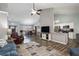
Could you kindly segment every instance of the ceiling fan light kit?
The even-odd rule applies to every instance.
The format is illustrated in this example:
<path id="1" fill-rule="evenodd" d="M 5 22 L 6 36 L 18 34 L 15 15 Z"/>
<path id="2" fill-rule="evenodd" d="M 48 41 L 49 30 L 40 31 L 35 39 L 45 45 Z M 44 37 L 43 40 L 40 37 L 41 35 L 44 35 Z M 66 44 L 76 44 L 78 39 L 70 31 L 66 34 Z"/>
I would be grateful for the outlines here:
<path id="1" fill-rule="evenodd" d="M 33 9 L 32 10 L 31 14 L 32 12 L 32 14 L 36 14 L 37 11 Z"/>

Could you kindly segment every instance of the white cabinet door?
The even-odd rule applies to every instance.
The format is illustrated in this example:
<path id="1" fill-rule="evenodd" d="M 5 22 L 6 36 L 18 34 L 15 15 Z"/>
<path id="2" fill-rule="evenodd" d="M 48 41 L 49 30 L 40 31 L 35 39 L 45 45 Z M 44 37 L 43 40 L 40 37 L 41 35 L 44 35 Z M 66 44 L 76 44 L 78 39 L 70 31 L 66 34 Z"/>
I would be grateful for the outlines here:
<path id="1" fill-rule="evenodd" d="M 43 33 L 42 35 L 42 39 L 46 39 L 46 34 Z"/>
<path id="2" fill-rule="evenodd" d="M 51 41 L 51 34 L 48 34 L 48 40 Z"/>
<path id="3" fill-rule="evenodd" d="M 73 32 L 69 32 L 69 39 L 74 39 L 74 33 Z"/>

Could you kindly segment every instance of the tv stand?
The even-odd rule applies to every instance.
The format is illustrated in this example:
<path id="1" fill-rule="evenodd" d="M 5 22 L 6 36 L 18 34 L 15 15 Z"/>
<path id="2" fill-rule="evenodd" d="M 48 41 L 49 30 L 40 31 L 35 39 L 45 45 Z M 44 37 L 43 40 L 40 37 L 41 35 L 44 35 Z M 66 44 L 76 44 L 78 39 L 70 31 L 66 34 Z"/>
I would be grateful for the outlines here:
<path id="1" fill-rule="evenodd" d="M 46 46 L 48 46 L 48 41 L 52 40 L 51 39 L 51 34 L 49 33 L 43 33 L 42 31 L 41 35 L 41 39 L 42 39 L 46 40 Z"/>
<path id="2" fill-rule="evenodd" d="M 41 33 L 41 38 L 45 40 L 51 40 L 50 35 L 50 33 Z"/>

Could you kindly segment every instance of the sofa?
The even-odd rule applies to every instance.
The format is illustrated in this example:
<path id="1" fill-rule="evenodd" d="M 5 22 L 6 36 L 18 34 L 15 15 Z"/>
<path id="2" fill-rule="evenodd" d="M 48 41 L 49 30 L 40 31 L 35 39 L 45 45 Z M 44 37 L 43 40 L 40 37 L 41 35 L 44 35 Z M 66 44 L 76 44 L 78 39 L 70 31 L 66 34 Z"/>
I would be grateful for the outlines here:
<path id="1" fill-rule="evenodd" d="M 70 56 L 79 56 L 79 48 L 70 48 Z"/>
<path id="2" fill-rule="evenodd" d="M 16 45 L 12 42 L 8 42 L 8 44 L 1 48 L 0 49 L 0 55 L 3 56 L 17 56 Z"/>

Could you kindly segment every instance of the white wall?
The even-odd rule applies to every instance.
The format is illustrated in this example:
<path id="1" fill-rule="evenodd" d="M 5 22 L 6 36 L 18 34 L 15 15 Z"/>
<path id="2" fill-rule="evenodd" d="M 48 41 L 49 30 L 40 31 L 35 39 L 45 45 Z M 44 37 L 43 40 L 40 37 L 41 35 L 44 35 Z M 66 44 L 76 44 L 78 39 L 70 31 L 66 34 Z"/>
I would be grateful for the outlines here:
<path id="1" fill-rule="evenodd" d="M 5 39 L 5 37 L 7 34 L 8 26 L 7 19 L 8 13 L 6 12 L 0 12 L 0 39 L 3 38 L 1 39 Z"/>
<path id="2" fill-rule="evenodd" d="M 50 33 L 53 33 L 53 26 L 54 16 L 53 9 L 51 8 L 47 9 L 45 9 L 42 11 L 41 12 L 40 18 L 39 23 L 40 21 L 40 26 L 50 26 Z"/>

